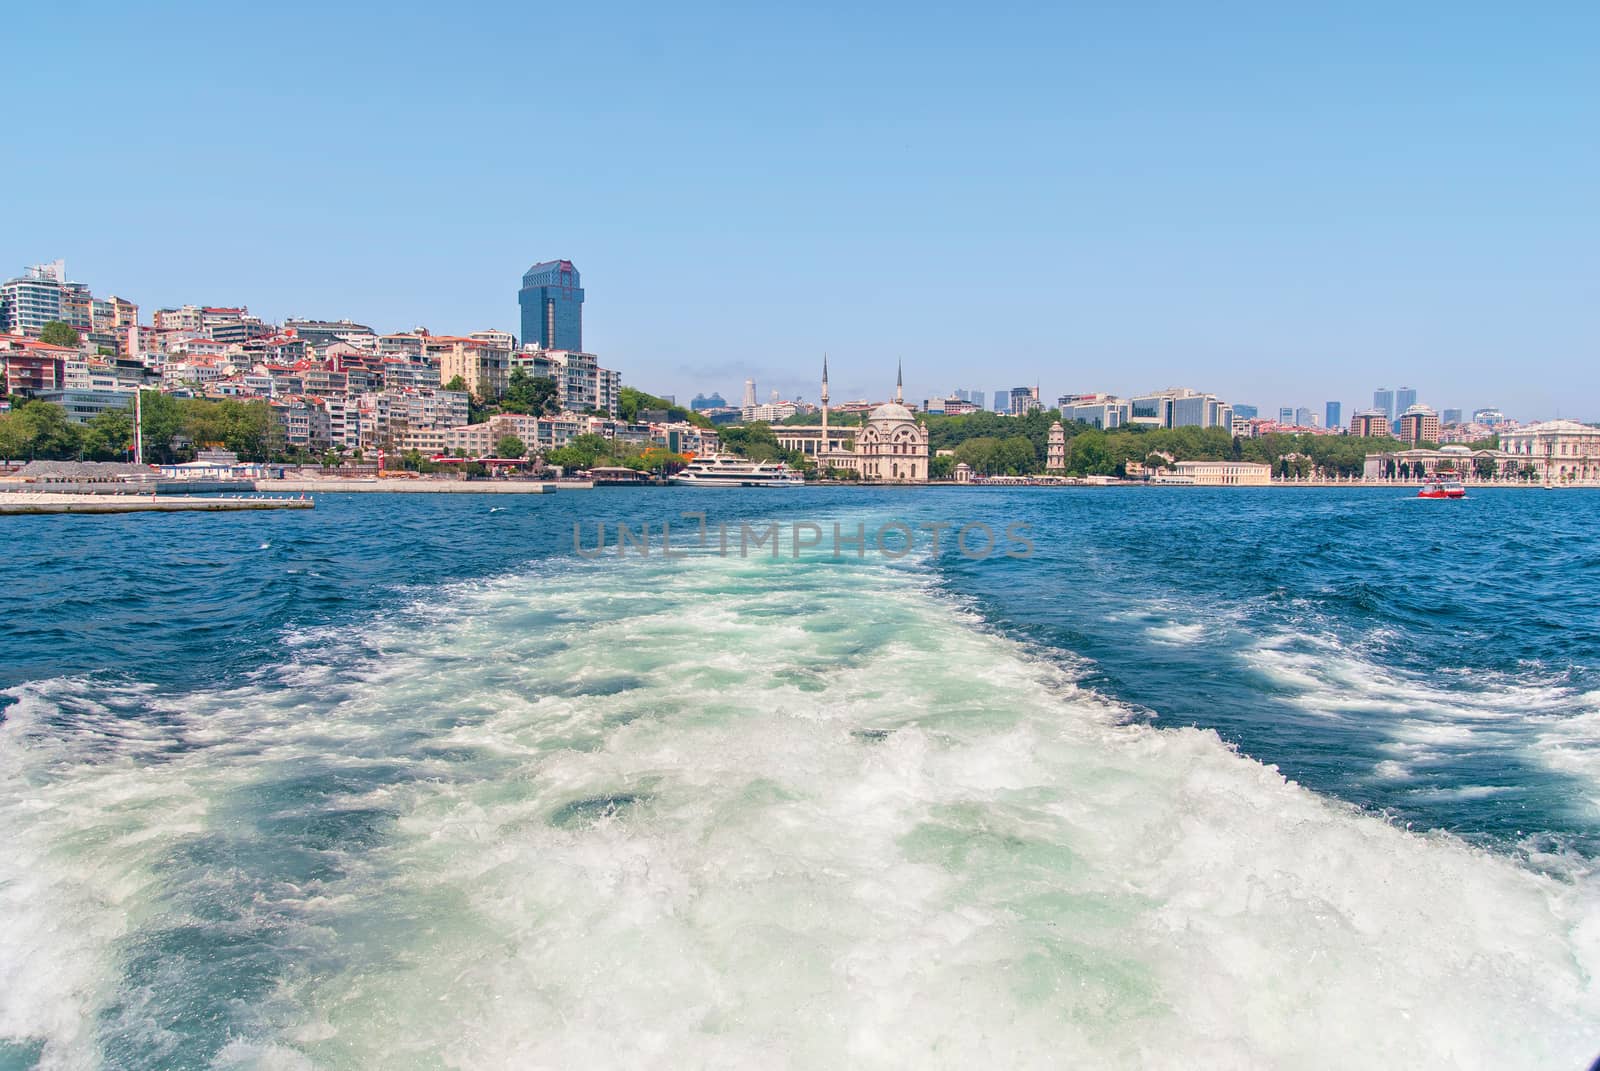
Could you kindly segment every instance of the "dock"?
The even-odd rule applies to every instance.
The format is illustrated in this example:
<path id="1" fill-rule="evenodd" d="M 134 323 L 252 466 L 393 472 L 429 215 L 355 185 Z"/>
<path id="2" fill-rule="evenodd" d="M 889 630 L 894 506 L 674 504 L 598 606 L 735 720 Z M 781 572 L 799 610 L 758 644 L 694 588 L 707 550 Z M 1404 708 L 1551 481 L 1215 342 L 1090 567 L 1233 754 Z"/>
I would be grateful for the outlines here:
<path id="1" fill-rule="evenodd" d="M 18 491 L 0 493 L 0 516 L 71 514 L 119 514 L 141 512 L 215 512 L 315 508 L 311 497 L 202 497 L 129 494 L 124 495 Z"/>

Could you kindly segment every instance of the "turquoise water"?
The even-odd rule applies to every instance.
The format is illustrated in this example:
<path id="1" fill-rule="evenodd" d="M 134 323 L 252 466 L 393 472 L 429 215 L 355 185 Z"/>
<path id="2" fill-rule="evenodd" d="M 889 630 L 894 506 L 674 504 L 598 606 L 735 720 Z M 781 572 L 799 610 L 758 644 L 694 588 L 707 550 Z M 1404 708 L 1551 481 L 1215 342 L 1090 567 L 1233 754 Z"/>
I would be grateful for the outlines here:
<path id="1" fill-rule="evenodd" d="M 670 1066 L 1577 1067 L 1600 1051 L 1600 906 L 1592 877 L 1599 822 L 1600 496 L 1512 491 L 1435 504 L 1375 490 L 628 490 L 536 497 L 324 496 L 313 513 L 10 520 L 0 768 L 0 1068 L 254 1068 Z M 698 508 L 726 523 L 817 521 L 823 544 L 793 557 L 718 555 L 583 558 L 574 553 L 573 522 L 653 526 Z M 967 559 L 946 539 L 940 557 L 833 554 L 831 531 L 893 520 L 1030 525 L 1031 557 Z"/>

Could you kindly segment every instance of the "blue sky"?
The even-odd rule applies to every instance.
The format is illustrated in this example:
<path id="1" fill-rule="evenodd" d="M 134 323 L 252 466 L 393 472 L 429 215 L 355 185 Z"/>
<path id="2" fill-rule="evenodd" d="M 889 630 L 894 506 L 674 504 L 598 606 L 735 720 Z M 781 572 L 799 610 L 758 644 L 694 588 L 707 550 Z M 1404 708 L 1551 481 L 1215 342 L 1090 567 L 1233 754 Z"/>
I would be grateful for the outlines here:
<path id="1" fill-rule="evenodd" d="M 632 383 L 664 393 L 739 392 L 744 379 L 813 399 L 820 353 L 829 352 L 835 397 L 885 396 L 903 356 L 909 396 L 1040 382 L 1045 394 L 1190 385 L 1260 406 L 1368 403 L 1374 386 L 1412 385 L 1439 408 L 1498 404 L 1517 417 L 1600 416 L 1600 4 L 1336 4 L 819 5 L 395 4 L 378 13 L 321 5 L 31 4 L 8 14 L 8 85 L 37 104 L 14 115 L 0 216 L 0 272 L 65 257 L 72 277 L 147 305 L 246 303 L 261 316 L 351 317 L 383 329 L 517 329 L 516 286 L 528 263 L 570 257 L 585 276 L 587 344 Z"/>

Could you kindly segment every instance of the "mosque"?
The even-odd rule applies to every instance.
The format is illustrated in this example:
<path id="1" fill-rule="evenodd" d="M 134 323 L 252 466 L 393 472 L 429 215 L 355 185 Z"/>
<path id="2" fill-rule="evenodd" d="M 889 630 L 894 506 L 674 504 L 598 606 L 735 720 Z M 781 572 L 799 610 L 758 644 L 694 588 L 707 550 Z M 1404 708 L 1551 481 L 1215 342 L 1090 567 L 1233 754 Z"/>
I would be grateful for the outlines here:
<path id="1" fill-rule="evenodd" d="M 927 483 L 929 476 L 929 433 L 903 403 L 903 376 L 898 366 L 895 400 L 875 407 L 860 428 L 829 428 L 829 391 L 827 361 L 824 356 L 820 398 L 822 414 L 822 427 L 787 426 L 773 428 L 782 447 L 800 451 L 815 461 L 821 473 L 830 468 L 853 471 L 864 481 L 892 483 Z"/>

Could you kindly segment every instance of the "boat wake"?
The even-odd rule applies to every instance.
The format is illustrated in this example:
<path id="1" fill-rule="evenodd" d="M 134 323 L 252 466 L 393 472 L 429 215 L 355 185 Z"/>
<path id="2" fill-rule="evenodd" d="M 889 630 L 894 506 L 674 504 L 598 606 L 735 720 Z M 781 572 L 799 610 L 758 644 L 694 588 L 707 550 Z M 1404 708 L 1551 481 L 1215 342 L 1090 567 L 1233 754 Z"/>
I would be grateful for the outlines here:
<path id="1" fill-rule="evenodd" d="M 558 1066 L 1057 1066 L 1580 1067 L 1600 1021 L 1600 909 L 1588 878 L 1543 875 L 1443 834 L 1415 835 L 1301 788 L 1199 729 L 1156 729 L 1079 686 L 1071 672 L 982 627 L 913 572 L 866 562 L 704 559 L 582 563 L 438 590 L 406 614 L 370 621 L 352 650 L 345 632 L 300 635 L 290 664 L 233 687 L 175 694 L 81 678 L 15 688 L 0 734 L 0 817 L 10 845 L 0 858 L 0 1036 L 45 1067 Z"/>

